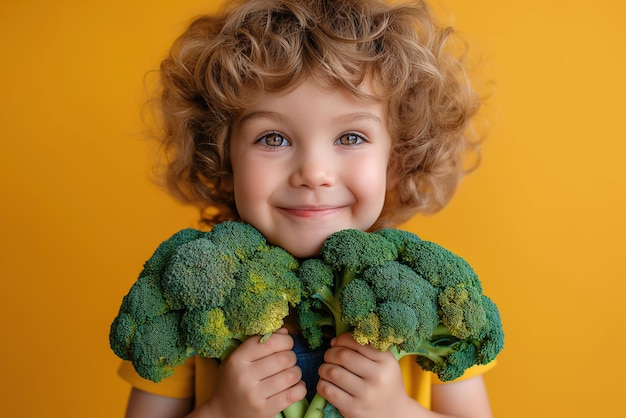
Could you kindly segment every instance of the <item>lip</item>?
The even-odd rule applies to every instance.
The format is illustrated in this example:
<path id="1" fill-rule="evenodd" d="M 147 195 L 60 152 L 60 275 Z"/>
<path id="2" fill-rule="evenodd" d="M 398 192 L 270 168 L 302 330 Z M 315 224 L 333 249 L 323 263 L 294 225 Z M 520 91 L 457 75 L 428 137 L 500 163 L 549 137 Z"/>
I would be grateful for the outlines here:
<path id="1" fill-rule="evenodd" d="M 342 210 L 345 206 L 301 206 L 303 207 L 280 208 L 280 210 L 290 216 L 301 218 L 319 218 L 334 214 Z"/>

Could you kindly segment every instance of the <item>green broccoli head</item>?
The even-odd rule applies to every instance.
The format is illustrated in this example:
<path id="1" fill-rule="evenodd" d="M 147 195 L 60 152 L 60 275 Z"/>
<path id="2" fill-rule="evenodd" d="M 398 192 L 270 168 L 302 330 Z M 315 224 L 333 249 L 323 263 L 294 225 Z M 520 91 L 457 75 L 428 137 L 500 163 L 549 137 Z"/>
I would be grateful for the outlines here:
<path id="1" fill-rule="evenodd" d="M 218 225 L 209 233 L 192 230 L 181 231 L 160 245 L 154 255 L 146 264 L 142 273 L 122 302 L 118 315 L 112 323 L 109 335 L 111 348 L 121 358 L 132 361 L 135 368 L 142 377 L 158 382 L 168 375 L 189 356 L 194 354 L 223 358 L 246 338 L 258 334 L 268 334 L 280 328 L 291 307 L 300 302 L 301 286 L 295 274 L 299 266 L 298 261 L 285 250 L 268 244 L 263 236 L 250 225 L 236 222 L 226 222 Z"/>
<path id="2" fill-rule="evenodd" d="M 342 319 L 352 327 L 355 339 L 362 344 L 369 344 L 381 351 L 387 350 L 390 346 L 401 344 L 418 332 L 429 335 L 436 324 L 437 318 L 437 312 L 432 299 L 419 297 L 419 288 L 408 283 L 404 283 L 396 277 L 390 276 L 388 281 L 384 273 L 384 269 L 377 269 L 377 274 L 367 275 L 368 269 L 363 275 L 365 279 L 355 279 L 345 286 L 340 296 Z M 421 304 L 410 297 L 412 296 L 432 306 L 429 318 L 419 318 L 421 314 L 427 310 L 419 311 L 415 308 Z M 420 330 L 422 326 L 430 329 Z M 424 326 L 419 322 L 424 321 Z M 434 326 L 428 326 L 434 322 Z"/>
<path id="3" fill-rule="evenodd" d="M 182 338 L 180 326 L 181 313 L 176 311 L 170 311 L 138 326 L 131 345 L 131 360 L 138 374 L 146 379 L 157 382 L 173 374 L 175 368 L 183 363 L 189 355 L 186 344 Z"/>
<path id="4" fill-rule="evenodd" d="M 326 315 L 329 319 L 321 322 L 332 322 L 337 335 L 350 330 L 349 322 L 341 318 L 343 314 L 349 316 L 357 315 L 356 311 L 342 313 L 340 306 L 340 298 L 345 288 L 365 269 L 382 264 L 386 261 L 396 259 L 398 255 L 394 244 L 380 235 L 347 228 L 329 236 L 322 246 L 320 257 L 303 261 L 298 274 L 303 284 L 303 297 L 317 299 L 322 302 L 324 309 L 317 311 L 317 315 Z M 348 291 L 345 297 L 350 297 L 349 293 L 357 289 L 360 283 L 355 283 Z M 319 335 L 319 332 L 314 332 L 313 335 Z"/>
<path id="5" fill-rule="evenodd" d="M 218 358 L 222 357 L 224 353 L 228 352 L 229 347 L 233 344 L 234 334 L 227 326 L 224 311 L 220 308 L 215 308 L 211 309 L 197 309 L 184 311 L 181 321 L 181 329 L 182 335 L 187 344 L 191 348 L 199 355 L 208 358 Z"/>
<path id="6" fill-rule="evenodd" d="M 395 260 L 398 256 L 397 249 L 392 242 L 388 240 L 381 235 L 353 229 L 345 229 L 330 235 L 323 245 L 321 250 L 321 254 L 324 261 L 335 271 L 351 272 L 357 274 L 370 267 L 377 266 L 388 260 Z"/>
<path id="7" fill-rule="evenodd" d="M 477 364 L 477 348 L 471 341 L 452 338 L 443 337 L 435 337 L 430 341 L 420 343 L 421 352 L 416 357 L 416 361 L 422 369 L 437 374 L 440 380 L 445 381 L 449 381 L 454 380 L 462 376 L 467 369 Z"/>
<path id="8" fill-rule="evenodd" d="M 417 272 L 434 286 L 439 288 L 454 287 L 471 287 L 477 289 L 479 293 L 482 293 L 482 287 L 481 283 L 472 267 L 462 258 L 452 252 L 433 242 L 420 240 L 422 241 L 409 242 L 404 250 L 401 254 L 401 259 L 402 263 L 407 265 Z"/>
<path id="9" fill-rule="evenodd" d="M 364 280 L 358 278 L 353 280 L 345 286 L 343 290 L 339 296 L 339 300 L 341 308 L 341 316 L 342 320 L 353 326 L 364 320 L 368 315 L 376 310 L 377 306 L 377 301 L 375 293 L 371 286 Z"/>
<path id="10" fill-rule="evenodd" d="M 391 346 L 401 344 L 415 334 L 419 324 L 417 316 L 413 308 L 402 302 L 394 301 L 386 301 L 378 305 L 377 312 L 380 321 L 379 340 L 369 342 L 373 347 L 381 351 L 386 351 Z"/>
<path id="11" fill-rule="evenodd" d="M 383 352 L 393 345 L 400 345 L 417 335 L 421 338 L 427 338 L 438 324 L 436 297 L 436 289 L 410 268 L 396 261 L 386 261 L 381 264 L 364 270 L 359 278 L 354 279 L 346 285 L 339 296 L 343 321 L 347 322 L 352 328 L 356 340 L 362 344 L 369 344 Z"/>
<path id="12" fill-rule="evenodd" d="M 454 336 L 463 339 L 478 335 L 487 325 L 486 313 L 481 301 L 482 285 L 475 272 L 465 260 L 452 252 L 432 242 L 426 241 L 414 241 L 407 244 L 401 255 L 402 262 L 417 272 L 432 285 L 438 289 L 438 306 L 441 323 L 448 327 Z"/>
<path id="13" fill-rule="evenodd" d="M 240 265 L 238 258 L 229 250 L 221 245 L 217 245 L 208 239 L 200 238 L 181 245 L 171 258 L 163 273 L 161 284 L 165 298 L 173 309 L 209 309 L 223 305 L 235 283 L 234 276 Z"/>
<path id="14" fill-rule="evenodd" d="M 303 296 L 308 297 L 320 292 L 323 289 L 332 289 L 334 285 L 334 273 L 332 268 L 322 260 L 317 258 L 303 260 L 297 273 L 302 285 Z"/>
<path id="15" fill-rule="evenodd" d="M 413 310 L 417 320 L 416 334 L 422 338 L 427 338 L 435 328 L 439 321 L 437 307 L 437 289 L 424 279 L 416 272 L 409 267 L 397 261 L 388 261 L 381 265 L 370 268 L 363 272 L 363 278 L 373 288 L 377 301 L 395 301 L 404 303 Z"/>
<path id="16" fill-rule="evenodd" d="M 416 243 L 420 242 L 421 240 L 418 236 L 410 232 L 398 229 L 389 228 L 385 228 L 372 233 L 379 235 L 392 242 L 394 246 L 397 250 L 399 255 L 403 254 L 407 248 Z"/>
<path id="17" fill-rule="evenodd" d="M 142 323 L 153 317 L 163 314 L 172 309 L 167 302 L 161 290 L 159 276 L 155 275 L 147 275 L 145 276 L 140 276 L 137 280 L 131 287 L 128 294 L 124 298 L 122 304 L 122 310 L 129 313 L 137 321 Z"/>
<path id="18" fill-rule="evenodd" d="M 255 254 L 252 258 L 242 265 L 236 276 L 236 283 L 229 297 L 224 306 L 228 326 L 236 333 L 245 335 L 268 334 L 282 327 L 285 318 L 289 313 L 290 306 L 294 306 L 300 301 L 301 289 L 300 283 L 295 273 L 299 265 L 296 259 L 280 248 L 267 246 Z"/>
<path id="19" fill-rule="evenodd" d="M 217 245 L 226 248 L 236 255 L 241 261 L 251 258 L 257 251 L 261 250 L 267 246 L 266 238 L 256 229 L 247 223 L 232 221 L 225 221 L 214 226 L 212 230 L 208 233 L 209 239 Z"/>
<path id="20" fill-rule="evenodd" d="M 359 322 L 354 324 L 353 337 L 359 344 L 364 345 L 371 344 L 381 351 L 385 351 L 387 348 L 382 348 L 384 344 L 381 337 L 381 324 L 380 315 L 376 312 L 370 312 L 368 315 L 358 321 Z"/>
<path id="21" fill-rule="evenodd" d="M 123 360 L 132 360 L 132 343 L 136 333 L 138 325 L 133 316 L 127 312 L 119 312 L 112 323 L 110 328 L 109 339 L 110 345 L 114 353 Z"/>
<path id="22" fill-rule="evenodd" d="M 151 257 L 144 265 L 144 268 L 140 276 L 149 275 L 153 275 L 160 276 L 165 268 L 171 257 L 181 245 L 199 238 L 205 235 L 207 233 L 194 229 L 189 228 L 181 230 L 159 245 Z"/>
<path id="23" fill-rule="evenodd" d="M 124 296 L 117 316 L 111 325 L 109 338 L 112 349 L 119 357 L 126 360 L 130 360 L 132 351 L 131 346 L 134 337 L 138 326 L 146 322 L 150 321 L 153 317 L 161 315 L 171 310 L 169 306 L 166 302 L 159 285 L 159 277 L 155 275 L 147 275 L 145 276 L 140 276 L 136 282 L 132 285 L 127 295 Z"/>
<path id="24" fill-rule="evenodd" d="M 451 334 L 461 339 L 479 336 L 488 325 L 487 318 L 481 295 L 478 289 L 471 287 L 447 287 L 440 290 L 438 297 L 440 312 L 440 322 L 449 329 Z"/>
<path id="25" fill-rule="evenodd" d="M 496 304 L 488 297 L 482 294 L 482 303 L 486 313 L 487 321 L 487 325 L 477 339 L 478 353 L 478 358 L 479 364 L 487 364 L 495 359 L 502 350 L 504 345 L 504 334 L 500 314 Z"/>
<path id="26" fill-rule="evenodd" d="M 325 309 L 323 304 L 319 299 L 305 298 L 297 305 L 297 314 L 301 332 L 302 335 L 311 348 L 315 349 L 321 345 L 323 341 L 324 331 L 324 327 L 333 327 L 334 325 L 332 318 Z"/>
<path id="27" fill-rule="evenodd" d="M 467 368 L 493 360 L 502 349 L 503 337 L 499 315 L 494 305 L 482 295 L 482 286 L 471 266 L 463 259 L 438 245 L 421 239 L 410 232 L 391 229 L 384 229 L 373 233 L 351 230 L 345 230 L 331 235 L 323 245 L 321 258 L 303 261 L 299 272 L 304 288 L 299 317 L 303 333 L 311 345 L 320 343 L 319 323 L 333 323 L 336 332 L 352 331 L 356 342 L 370 345 L 380 350 L 391 350 L 397 358 L 410 354 L 415 355 L 422 367 L 437 374 L 443 380 L 450 380 L 460 376 Z"/>

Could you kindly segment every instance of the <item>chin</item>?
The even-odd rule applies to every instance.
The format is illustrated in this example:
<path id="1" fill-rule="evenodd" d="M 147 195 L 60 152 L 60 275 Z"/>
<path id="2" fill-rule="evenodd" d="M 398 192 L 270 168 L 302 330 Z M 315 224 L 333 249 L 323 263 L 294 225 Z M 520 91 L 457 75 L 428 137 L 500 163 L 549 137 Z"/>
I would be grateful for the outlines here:
<path id="1" fill-rule="evenodd" d="M 291 249 L 282 247 L 286 250 L 292 255 L 297 258 L 302 259 L 309 258 L 313 258 L 319 256 L 321 249 L 321 245 L 314 248 L 303 248 L 302 246 L 298 246 L 298 248 L 293 248 Z"/>
<path id="2" fill-rule="evenodd" d="M 300 240 L 299 240 L 274 244 L 281 247 L 287 251 L 295 257 L 300 259 L 317 257 L 320 253 L 322 245 L 326 238 L 319 240 L 319 239 L 312 243 L 310 239 L 308 240 L 303 237 L 302 236 Z"/>

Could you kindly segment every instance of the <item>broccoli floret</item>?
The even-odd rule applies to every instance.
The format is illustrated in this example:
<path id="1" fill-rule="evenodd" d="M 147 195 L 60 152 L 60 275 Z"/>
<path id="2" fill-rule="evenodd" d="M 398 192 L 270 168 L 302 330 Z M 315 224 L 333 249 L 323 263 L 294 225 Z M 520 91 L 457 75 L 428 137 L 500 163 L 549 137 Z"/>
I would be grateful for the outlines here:
<path id="1" fill-rule="evenodd" d="M 334 326 L 334 322 L 324 309 L 323 303 L 317 299 L 305 298 L 297 306 L 297 312 L 300 329 L 302 335 L 305 339 L 310 347 L 314 349 L 320 346 L 323 342 L 324 330 Z"/>
<path id="2" fill-rule="evenodd" d="M 448 329 L 444 326 L 439 326 L 430 338 L 419 343 L 416 353 L 407 352 L 406 354 L 417 354 L 416 361 L 422 369 L 430 371 L 438 375 L 441 380 L 446 381 L 453 380 L 461 376 L 465 370 L 474 365 L 479 364 L 477 361 L 477 349 L 471 340 L 461 340 L 451 336 Z"/>
<path id="3" fill-rule="evenodd" d="M 416 336 L 422 339 L 428 338 L 438 324 L 437 307 L 437 289 L 424 279 L 417 272 L 396 260 L 386 262 L 382 265 L 370 268 L 363 272 L 363 278 L 372 288 L 379 304 L 386 301 L 396 301 L 407 305 L 413 312 L 417 321 L 417 325 L 413 331 Z M 413 333 L 406 337 L 411 339 Z"/>
<path id="4" fill-rule="evenodd" d="M 397 250 L 399 255 L 403 253 L 407 248 L 420 242 L 422 240 L 415 234 L 404 230 L 389 228 L 385 228 L 375 232 L 376 235 L 380 235 L 392 243 Z"/>
<path id="5" fill-rule="evenodd" d="M 172 374 L 175 368 L 183 363 L 189 355 L 189 350 L 181 335 L 180 323 L 181 313 L 176 311 L 171 311 L 158 316 L 138 326 L 131 345 L 131 359 L 138 374 L 147 379 L 157 382 Z"/>
<path id="6" fill-rule="evenodd" d="M 434 286 L 441 288 L 450 287 L 458 287 L 463 286 L 475 288 L 482 294 L 482 285 L 477 275 L 471 266 L 462 258 L 434 242 L 420 240 L 416 241 L 408 242 L 403 250 L 399 253 L 402 263 L 407 265 L 419 273 Z"/>
<path id="7" fill-rule="evenodd" d="M 181 324 L 182 334 L 186 342 L 189 346 L 194 348 L 196 353 L 201 356 L 207 358 L 226 358 L 225 353 L 231 352 L 230 348 L 234 345 L 232 340 L 237 340 L 236 336 L 227 326 L 223 310 L 219 308 L 211 309 L 198 309 L 188 310 L 183 313 Z"/>
<path id="8" fill-rule="evenodd" d="M 408 245 L 400 255 L 403 262 L 419 273 L 434 286 L 438 288 L 439 294 L 438 299 L 440 322 L 446 326 L 454 336 L 463 339 L 477 335 L 488 325 L 484 307 L 482 305 L 482 285 L 477 275 L 473 269 L 464 259 L 435 243 L 427 241 L 420 241 Z"/>
<path id="9" fill-rule="evenodd" d="M 170 258 L 181 245 L 199 238 L 205 235 L 205 232 L 190 228 L 181 230 L 159 245 L 151 257 L 146 262 L 140 276 L 149 275 L 155 275 L 160 276 L 165 268 Z"/>
<path id="10" fill-rule="evenodd" d="M 170 259 L 181 246 L 203 236 L 207 233 L 193 229 L 185 229 L 178 232 L 159 245 L 153 254 L 145 263 L 137 281 L 132 285 L 128 293 L 123 299 L 119 311 L 110 328 L 109 338 L 111 347 L 116 355 L 125 360 L 131 360 L 133 355 L 132 343 L 139 326 L 160 315 L 170 312 L 172 308 L 167 302 L 160 285 L 161 277 Z"/>
<path id="11" fill-rule="evenodd" d="M 379 234 L 372 234 L 358 230 L 351 229 L 347 229 L 330 235 L 323 245 L 321 251 L 322 259 L 335 271 L 341 271 L 345 277 L 341 279 L 345 282 L 349 281 L 364 270 L 371 267 L 377 266 L 387 261 L 396 259 L 398 255 L 397 248 L 394 243 L 388 240 Z"/>
<path id="12" fill-rule="evenodd" d="M 293 307 L 300 301 L 301 293 L 301 286 L 295 272 L 299 265 L 296 259 L 283 249 L 266 245 L 259 250 L 236 274 L 236 284 L 224 307 L 228 326 L 237 333 L 246 335 L 269 334 L 282 326 L 284 318 L 289 314 L 289 306 Z"/>
<path id="13" fill-rule="evenodd" d="M 264 251 L 267 245 L 266 238 L 257 230 L 249 224 L 241 222 L 223 222 L 214 226 L 212 230 L 208 233 L 211 241 L 228 249 L 234 253 L 241 260 L 245 260 L 250 258 L 258 251 Z"/>
<path id="14" fill-rule="evenodd" d="M 145 378 L 158 382 L 172 373 L 175 367 L 194 354 L 214 358 L 224 358 L 245 339 L 258 334 L 267 336 L 281 327 L 289 309 L 300 301 L 301 287 L 295 273 L 300 263 L 285 250 L 269 244 L 259 232 L 248 224 L 237 222 L 225 222 L 215 226 L 211 232 L 188 230 L 181 231 L 160 245 L 153 256 L 146 264 L 142 273 L 122 302 L 118 315 L 113 321 L 109 336 L 112 349 L 121 358 L 132 361 L 138 373 Z"/>
<path id="15" fill-rule="evenodd" d="M 438 298 L 440 313 L 440 322 L 449 329 L 451 334 L 461 339 L 465 339 L 478 334 L 488 325 L 486 314 L 479 291 L 475 288 L 459 287 L 446 287 L 441 289 Z"/>
<path id="16" fill-rule="evenodd" d="M 487 319 L 487 325 L 481 333 L 478 339 L 478 359 L 480 364 L 486 364 L 493 360 L 502 351 L 504 344 L 504 333 L 502 328 L 501 317 L 498 309 L 495 303 L 490 298 L 485 295 L 482 295 L 482 304 L 485 310 Z"/>
<path id="17" fill-rule="evenodd" d="M 146 276 L 140 276 L 136 282 L 132 285 L 127 295 L 123 298 L 118 315 L 115 319 L 111 326 L 110 333 L 110 341 L 113 351 L 120 357 L 126 360 L 130 360 L 132 356 L 132 351 L 131 344 L 137 330 L 137 327 L 151 320 L 155 317 L 166 313 L 170 311 L 170 307 L 166 302 L 159 285 L 159 277 L 155 275 L 148 275 Z"/>
<path id="18" fill-rule="evenodd" d="M 310 259 L 303 261 L 298 273 L 304 288 L 303 293 L 304 297 L 311 297 L 322 302 L 323 306 L 323 312 L 317 311 L 321 315 L 329 315 L 336 333 L 340 334 L 351 329 L 350 325 L 342 319 L 342 311 L 340 305 L 340 296 L 343 292 L 343 289 L 365 269 L 383 264 L 385 261 L 397 259 L 398 253 L 392 242 L 379 235 L 369 234 L 360 230 L 346 229 L 328 237 L 322 247 L 321 258 Z M 307 328 L 309 334 L 318 335 L 310 329 L 311 322 L 307 320 L 307 324 L 301 324 L 301 328 Z M 315 305 L 306 305 L 306 310 L 315 309 Z M 305 317 L 311 315 L 307 313 Z"/>
<path id="19" fill-rule="evenodd" d="M 356 341 L 381 350 L 390 350 L 397 359 L 407 355 L 414 355 L 422 368 L 435 373 L 444 381 L 459 378 L 468 367 L 492 361 L 503 347 L 502 328 L 496 306 L 482 294 L 481 284 L 476 274 L 466 261 L 435 243 L 424 241 L 409 232 L 391 229 L 384 229 L 373 233 L 351 230 L 344 230 L 331 235 L 323 245 L 320 258 L 303 261 L 298 274 L 303 283 L 303 300 L 299 306 L 299 318 L 304 335 L 311 346 L 319 345 L 320 333 L 314 329 L 320 324 L 332 323 L 337 334 L 351 330 Z M 325 409 L 318 396 L 312 403 L 318 410 Z"/>
<path id="20" fill-rule="evenodd" d="M 416 360 L 423 369 L 437 374 L 442 381 L 459 378 L 470 366 L 491 362 L 503 348 L 503 336 L 499 313 L 492 301 L 482 294 L 481 284 L 476 274 L 465 260 L 432 242 L 424 241 L 409 232 L 391 229 L 385 229 L 372 233 L 350 230 L 340 231 L 330 236 L 323 246 L 320 258 L 304 261 L 299 272 L 304 288 L 299 317 L 304 335 L 312 346 L 319 345 L 320 333 L 315 327 L 326 322 L 332 323 L 337 334 L 351 330 L 356 341 L 383 351 L 388 350 L 398 359 L 408 355 L 415 355 Z M 324 411 L 337 411 L 319 395 L 315 395 L 306 417 Z"/>
<path id="21" fill-rule="evenodd" d="M 343 292 L 339 295 L 339 299 L 341 310 L 340 312 L 342 321 L 353 325 L 365 320 L 367 317 L 377 309 L 377 301 L 375 292 L 369 284 L 364 280 L 357 278 L 351 281 L 344 287 Z"/>
<path id="22" fill-rule="evenodd" d="M 124 360 L 132 360 L 132 351 L 131 347 L 138 325 L 134 317 L 127 312 L 120 311 L 111 324 L 109 336 L 110 347 L 117 356 Z"/>
<path id="23" fill-rule="evenodd" d="M 205 238 L 200 238 L 180 246 L 171 259 L 164 271 L 161 283 L 165 297 L 173 309 L 209 309 L 223 305 L 225 299 L 230 293 L 235 284 L 234 274 L 239 267 L 239 259 L 229 250 Z"/>

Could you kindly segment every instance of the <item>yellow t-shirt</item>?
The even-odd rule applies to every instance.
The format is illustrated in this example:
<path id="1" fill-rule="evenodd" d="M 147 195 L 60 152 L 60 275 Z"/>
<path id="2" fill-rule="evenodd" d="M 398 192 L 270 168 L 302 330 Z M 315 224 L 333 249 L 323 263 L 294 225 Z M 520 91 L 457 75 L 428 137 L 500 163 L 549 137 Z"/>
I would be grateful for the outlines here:
<path id="1" fill-rule="evenodd" d="M 173 375 L 157 383 L 144 379 L 137 374 L 130 362 L 123 361 L 118 371 L 120 376 L 134 387 L 143 391 L 167 397 L 184 399 L 195 398 L 196 405 L 200 405 L 209 399 L 215 387 L 218 365 L 217 361 L 197 356 L 189 358 L 184 364 L 178 367 Z M 432 384 L 445 384 L 432 373 L 422 371 L 415 361 L 413 356 L 405 356 L 400 361 L 405 387 L 408 394 L 426 408 L 430 409 L 431 388 Z M 454 381 L 463 380 L 483 374 L 495 365 L 495 361 L 483 366 L 475 366 L 467 370 L 462 377 Z"/>

